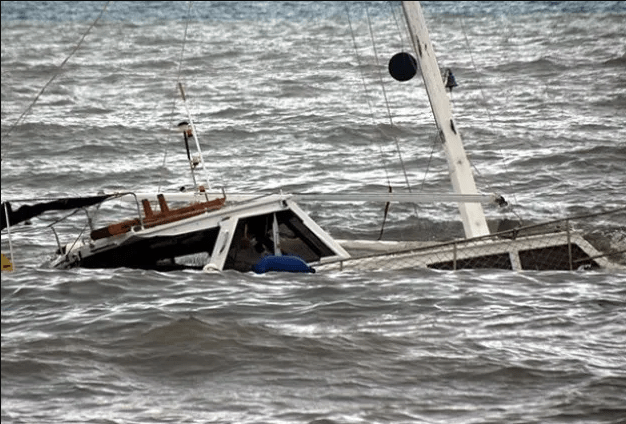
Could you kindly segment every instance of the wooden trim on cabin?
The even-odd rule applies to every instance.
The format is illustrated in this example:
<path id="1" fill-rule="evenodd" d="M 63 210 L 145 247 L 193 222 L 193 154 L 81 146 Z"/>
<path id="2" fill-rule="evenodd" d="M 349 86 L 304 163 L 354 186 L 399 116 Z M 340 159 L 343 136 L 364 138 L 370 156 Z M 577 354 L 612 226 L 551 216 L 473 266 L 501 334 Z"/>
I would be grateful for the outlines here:
<path id="1" fill-rule="evenodd" d="M 174 222 L 199 215 L 207 211 L 218 210 L 225 204 L 226 198 L 216 199 L 205 202 L 197 203 L 184 207 L 170 210 L 163 195 L 159 193 L 158 198 L 161 212 L 155 213 L 152 209 L 148 200 L 144 198 L 142 201 L 145 217 L 143 221 L 144 228 L 150 228 L 165 224 Z M 128 232 L 134 227 L 141 224 L 140 219 L 132 219 L 112 224 L 108 226 L 92 231 L 91 236 L 92 240 L 96 240 L 108 237 L 119 235 Z"/>

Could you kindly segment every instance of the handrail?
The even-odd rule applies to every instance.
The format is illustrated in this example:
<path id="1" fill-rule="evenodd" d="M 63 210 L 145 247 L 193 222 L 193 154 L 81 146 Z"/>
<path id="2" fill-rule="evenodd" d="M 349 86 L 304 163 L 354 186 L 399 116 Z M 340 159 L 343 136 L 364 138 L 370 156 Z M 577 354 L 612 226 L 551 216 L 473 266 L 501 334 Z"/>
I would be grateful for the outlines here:
<path id="1" fill-rule="evenodd" d="M 116 193 L 111 197 L 102 201 L 100 204 L 112 199 L 119 199 L 127 195 L 130 195 L 134 197 L 136 205 L 138 218 L 140 222 L 141 228 L 144 229 L 144 223 L 143 218 L 141 212 L 140 202 L 139 202 L 137 194 L 134 192 L 127 191 L 129 192 L 122 192 Z M 90 229 L 93 230 L 93 228 Z"/>
<path id="2" fill-rule="evenodd" d="M 477 237 L 464 239 L 459 239 L 438 243 L 434 245 L 407 248 L 398 250 L 393 252 L 395 254 L 408 253 L 412 253 L 429 250 L 435 247 L 439 248 L 444 247 L 463 245 L 493 239 L 501 238 L 505 235 L 513 234 L 516 238 L 518 233 L 532 229 L 551 225 L 557 223 L 566 222 L 599 216 L 622 212 L 626 212 L 626 206 L 608 211 L 588 214 L 575 216 L 521 227 Z M 361 259 L 374 258 L 382 255 L 377 253 L 366 255 L 344 259 L 332 260 L 324 263 L 347 262 L 357 259 Z"/>

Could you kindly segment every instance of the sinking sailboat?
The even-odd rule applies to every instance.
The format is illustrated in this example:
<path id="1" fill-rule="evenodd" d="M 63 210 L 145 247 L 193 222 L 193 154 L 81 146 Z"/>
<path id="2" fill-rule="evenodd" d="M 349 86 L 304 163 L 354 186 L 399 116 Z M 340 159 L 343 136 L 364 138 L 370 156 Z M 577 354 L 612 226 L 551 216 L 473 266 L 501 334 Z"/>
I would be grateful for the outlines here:
<path id="1" fill-rule="evenodd" d="M 414 53 L 407 61 L 421 72 L 448 164 L 454 193 L 345 193 L 325 194 L 279 193 L 244 195 L 212 191 L 210 187 L 198 182 L 196 171 L 206 171 L 193 120 L 187 109 L 188 119 L 178 126 L 184 138 L 193 184 L 193 190 L 176 193 L 148 193 L 128 192 L 104 194 L 90 197 L 55 200 L 22 206 L 14 212 L 9 202 L 3 202 L 3 230 L 48 210 L 98 208 L 112 199 L 129 200 L 136 210 L 135 216 L 99 227 L 87 213 L 89 232 L 80 234 L 68 243 L 61 243 L 58 236 L 56 254 L 51 266 L 58 268 L 111 268 L 124 267 L 167 271 L 188 268 L 216 271 L 227 270 L 265 272 L 269 271 L 314 272 L 350 270 L 363 271 L 427 267 L 448 270 L 483 268 L 519 270 L 570 270 L 596 268 L 620 268 L 624 252 L 610 245 L 590 242 L 576 227 L 578 218 L 530 226 L 515 225 L 491 229 L 484 215 L 483 204 L 501 206 L 507 203 L 501 195 L 480 193 L 477 189 L 470 164 L 464 149 L 459 128 L 453 117 L 446 86 L 450 89 L 456 84 L 449 73 L 442 77 L 419 2 L 402 2 Z M 312 202 L 401 202 L 418 203 L 429 201 L 458 203 L 465 238 L 439 242 L 421 241 L 337 240 L 316 223 L 298 204 Z M 192 139 L 197 151 L 192 156 L 189 145 Z M 624 214 L 624 209 L 605 213 Z"/>

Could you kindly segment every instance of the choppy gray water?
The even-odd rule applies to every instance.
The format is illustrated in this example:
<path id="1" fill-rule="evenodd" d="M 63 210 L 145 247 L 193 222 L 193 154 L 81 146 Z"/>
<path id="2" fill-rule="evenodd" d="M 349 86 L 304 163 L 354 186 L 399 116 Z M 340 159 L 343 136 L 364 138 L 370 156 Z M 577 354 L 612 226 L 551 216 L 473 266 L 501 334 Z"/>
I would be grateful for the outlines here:
<path id="1" fill-rule="evenodd" d="M 302 275 L 176 272 L 170 273 L 130 270 L 50 270 L 43 265 L 57 244 L 46 225 L 63 215 L 54 215 L 14 230 L 17 272 L 2 275 L 2 423 L 618 423 L 626 421 L 626 273 L 618 272 L 409 271 Z M 386 73 L 386 60 L 408 46 L 397 4 L 375 3 L 368 5 L 377 51 L 374 55 L 364 2 L 349 5 L 359 60 L 355 54 L 344 3 L 193 3 L 180 73 L 205 152 L 212 185 L 234 192 L 265 190 L 308 191 L 386 190 L 388 176 L 395 188 L 406 187 L 395 144 L 397 139 L 413 190 L 450 191 L 443 152 L 433 146 L 436 132 L 421 82 L 393 83 Z M 507 196 L 523 219 L 549 219 L 626 205 L 626 11 L 622 2 L 424 3 L 440 65 L 453 68 L 459 85 L 452 94 L 453 105 L 481 188 Z M 2 2 L 2 200 L 94 194 L 101 190 L 175 190 L 190 183 L 182 140 L 171 128 L 186 116 L 176 88 L 188 4 L 184 2 L 114 2 L 23 121 L 4 137 L 96 18 L 103 2 Z M 377 238 L 382 220 L 382 205 L 301 205 L 333 235 Z M 413 206 L 393 205 L 386 225 L 388 238 L 413 233 L 412 227 L 442 229 L 458 219 L 455 205 Z M 70 218 L 61 229 L 80 231 L 84 217 Z M 390 123 L 377 72 L 381 69 L 392 118 Z M 502 216 L 498 209 L 486 209 L 490 219 Z M 598 222 L 619 229 L 620 222 Z M 3 231 L 2 251 L 9 248 Z"/>

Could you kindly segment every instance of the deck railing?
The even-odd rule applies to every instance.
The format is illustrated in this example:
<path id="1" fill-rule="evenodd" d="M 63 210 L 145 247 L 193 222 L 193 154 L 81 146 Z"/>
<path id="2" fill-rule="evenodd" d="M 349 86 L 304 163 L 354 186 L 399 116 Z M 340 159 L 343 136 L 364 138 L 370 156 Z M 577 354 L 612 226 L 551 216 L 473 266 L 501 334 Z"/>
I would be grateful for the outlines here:
<path id="1" fill-rule="evenodd" d="M 437 243 L 430 242 L 418 247 L 405 248 L 378 253 L 356 255 L 349 259 L 319 264 L 320 269 L 332 269 L 379 270 L 421 267 L 448 270 L 487 268 L 521 270 L 572 270 L 596 268 L 626 268 L 626 207 L 605 212 L 583 215 L 544 223 L 523 226 L 481 237 L 448 241 Z"/>

